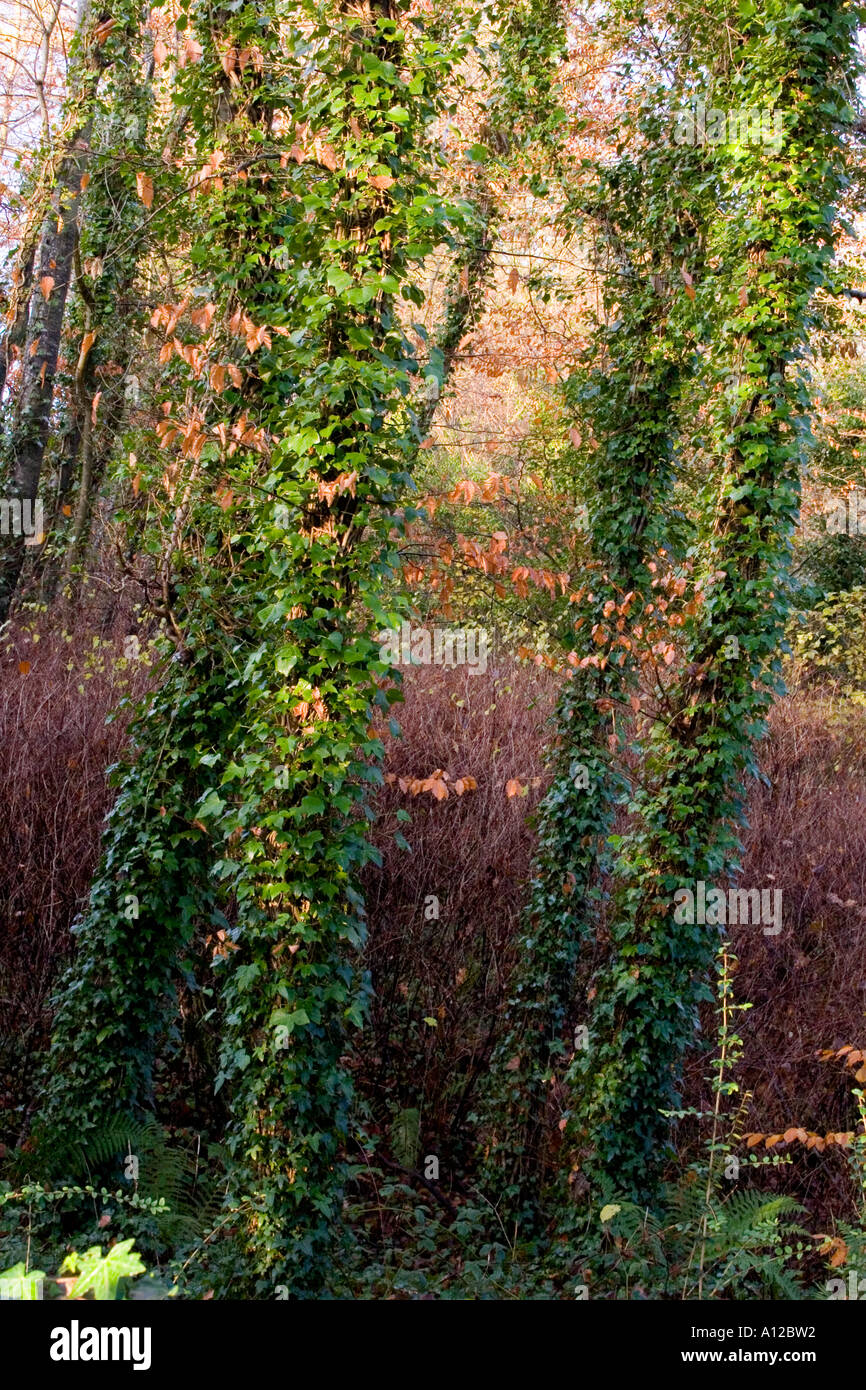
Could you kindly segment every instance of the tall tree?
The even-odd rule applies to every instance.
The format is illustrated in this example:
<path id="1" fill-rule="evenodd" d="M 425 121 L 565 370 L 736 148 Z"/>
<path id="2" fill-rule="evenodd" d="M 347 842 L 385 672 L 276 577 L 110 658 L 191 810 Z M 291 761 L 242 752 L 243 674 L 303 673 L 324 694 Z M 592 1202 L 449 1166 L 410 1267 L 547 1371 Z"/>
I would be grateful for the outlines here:
<path id="1" fill-rule="evenodd" d="M 352 1092 L 345 1060 L 347 1029 L 362 1019 L 366 989 L 355 962 L 365 929 L 357 874 L 368 860 L 366 788 L 380 779 L 381 742 L 370 728 L 371 708 L 390 704 L 376 632 L 389 622 L 381 594 L 398 561 L 391 533 L 419 438 L 409 399 L 417 366 L 398 311 L 424 299 L 416 283 L 425 258 L 460 219 L 433 187 L 440 156 L 427 131 L 453 86 L 449 78 L 469 39 L 451 34 L 448 46 L 422 18 L 409 23 L 403 3 L 315 6 L 280 2 L 258 10 L 194 16 L 175 99 L 186 109 L 199 167 L 191 207 L 197 230 L 189 256 L 205 293 L 153 315 L 177 364 L 175 400 L 157 429 L 163 445 L 178 452 L 164 480 L 172 498 L 160 559 L 163 609 L 177 648 L 162 685 L 138 723 L 58 1020 L 47 1121 L 88 1128 L 116 1112 L 148 1106 L 158 1019 L 169 1011 L 178 955 L 205 924 L 221 930 L 215 965 L 224 1020 L 218 1086 L 231 1097 L 232 1191 L 261 1291 L 281 1280 L 299 1297 L 320 1288 L 340 1220 L 341 1164 Z"/>
<path id="2" fill-rule="evenodd" d="M 640 780 L 629 799 L 631 826 L 617 846 L 608 918 L 610 957 L 597 974 L 590 1049 L 576 1058 L 577 1123 L 590 1171 L 643 1195 L 652 1189 L 669 1153 L 670 1111 L 677 1108 L 683 1052 L 693 1042 L 721 929 L 677 911 L 677 892 L 729 880 L 738 868 L 738 830 L 744 807 L 744 778 L 755 771 L 755 741 L 776 688 L 787 603 L 785 579 L 791 533 L 797 520 L 801 442 L 811 404 L 804 362 L 816 317 L 815 290 L 828 282 L 840 228 L 837 207 L 847 179 L 844 133 L 857 66 L 855 9 L 831 4 L 775 5 L 726 11 L 730 45 L 712 94 L 713 104 L 738 121 L 737 133 L 715 148 L 712 175 L 718 214 L 708 221 L 702 264 L 682 269 L 705 349 L 696 366 L 711 395 L 697 427 L 707 429 L 710 466 L 691 545 L 676 574 L 666 574 L 676 550 L 658 564 L 653 606 L 675 612 L 681 594 L 681 641 L 671 634 L 672 676 L 664 685 L 664 713 L 647 729 Z M 742 115 L 780 112 L 785 130 L 781 141 L 742 135 Z"/>
<path id="3" fill-rule="evenodd" d="M 80 0 L 77 27 L 70 54 L 69 91 L 60 130 L 45 157 L 43 171 L 32 196 L 34 204 L 31 226 L 42 225 L 38 236 L 26 234 L 19 258 L 4 357 L 16 350 L 21 364 L 8 438 L 4 440 L 6 491 L 11 501 L 32 506 L 37 500 L 45 450 L 50 435 L 60 348 L 68 298 L 75 272 L 83 192 L 87 182 L 97 93 L 101 75 L 108 64 L 128 62 L 130 41 L 139 29 L 138 5 L 133 2 L 118 6 L 112 17 L 96 11 L 89 0 Z M 22 527 L 3 539 L 0 551 L 0 621 L 7 616 L 22 572 L 26 551 Z"/>

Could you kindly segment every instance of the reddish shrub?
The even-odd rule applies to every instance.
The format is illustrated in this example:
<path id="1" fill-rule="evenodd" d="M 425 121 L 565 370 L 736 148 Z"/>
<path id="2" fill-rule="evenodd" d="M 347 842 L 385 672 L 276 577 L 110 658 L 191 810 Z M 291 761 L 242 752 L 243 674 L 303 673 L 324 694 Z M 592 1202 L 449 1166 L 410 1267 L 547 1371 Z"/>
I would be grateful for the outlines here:
<path id="1" fill-rule="evenodd" d="M 396 707 L 403 738 L 387 740 L 386 774 L 397 778 L 380 793 L 374 839 L 383 856 L 382 868 L 368 870 L 365 883 L 370 929 L 368 960 L 374 988 L 372 1026 L 363 1052 L 364 1085 L 381 1114 L 398 1106 L 420 1109 L 424 1136 L 453 1141 L 472 1106 L 476 1085 L 487 1064 L 514 959 L 516 932 L 530 866 L 533 836 L 526 819 L 542 792 L 542 744 L 556 689 L 550 673 L 506 659 L 483 674 L 470 674 L 465 667 L 410 669 L 404 681 L 405 704 Z M 439 769 L 450 777 L 448 799 L 401 789 L 399 779 L 425 778 Z M 478 785 L 458 796 L 453 782 L 468 774 Z M 526 795 L 507 796 L 506 783 L 519 779 Z M 402 831 L 413 852 L 401 849 L 393 836 Z M 412 814 L 411 825 L 397 819 L 400 809 Z"/>
<path id="2" fill-rule="evenodd" d="M 84 618 L 66 633 L 31 624 L 11 624 L 0 643 L 0 862 L 4 867 L 0 920 L 0 1111 L 6 1110 L 5 1137 L 17 1140 L 36 1101 L 34 1077 L 38 1054 L 46 1045 L 51 1015 L 50 999 L 59 967 L 70 951 L 72 922 L 85 903 L 98 855 L 101 827 L 111 799 L 104 773 L 124 745 L 125 717 L 106 726 L 106 715 L 125 696 L 143 692 L 149 668 L 123 658 L 123 620 L 112 634 L 97 638 Z"/>

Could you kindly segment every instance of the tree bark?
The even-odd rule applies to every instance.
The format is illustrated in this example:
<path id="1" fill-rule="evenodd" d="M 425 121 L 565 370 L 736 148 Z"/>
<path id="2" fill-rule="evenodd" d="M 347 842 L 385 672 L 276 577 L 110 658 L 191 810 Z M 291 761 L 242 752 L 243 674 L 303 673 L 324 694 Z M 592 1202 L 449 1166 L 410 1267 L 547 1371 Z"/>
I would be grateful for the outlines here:
<path id="1" fill-rule="evenodd" d="M 92 126 L 91 101 L 103 63 L 98 46 L 87 34 L 92 8 L 91 0 L 80 0 L 78 23 L 79 46 L 71 76 L 71 90 L 81 115 L 66 140 L 66 149 L 58 164 L 51 203 L 46 213 L 34 259 L 32 279 L 26 313 L 26 331 L 16 324 L 19 337 L 23 337 L 22 370 L 9 445 L 9 468 L 5 491 L 13 498 L 32 503 L 36 501 L 46 446 L 50 435 L 52 410 L 62 330 L 78 241 L 82 175 L 86 167 Z M 3 536 L 0 552 L 0 622 L 7 618 L 25 562 L 25 536 Z"/>

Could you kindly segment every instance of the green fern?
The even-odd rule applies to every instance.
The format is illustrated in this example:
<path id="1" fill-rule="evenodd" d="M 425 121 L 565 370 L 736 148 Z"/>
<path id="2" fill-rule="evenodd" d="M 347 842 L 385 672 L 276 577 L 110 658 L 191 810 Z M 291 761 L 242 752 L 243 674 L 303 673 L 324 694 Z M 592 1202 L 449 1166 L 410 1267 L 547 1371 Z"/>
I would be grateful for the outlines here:
<path id="1" fill-rule="evenodd" d="M 415 1166 L 420 1146 L 420 1110 L 412 1108 L 401 1110 L 395 1118 L 391 1126 L 391 1144 L 396 1159 L 403 1167 L 411 1169 Z"/>
<path id="2" fill-rule="evenodd" d="M 201 1185 L 195 1157 L 190 1150 L 170 1142 L 166 1130 L 153 1119 L 139 1120 L 117 1117 L 87 1137 L 86 1141 L 38 1143 L 31 1154 L 19 1154 L 13 1168 L 19 1170 L 21 1178 L 36 1176 L 53 1184 L 61 1180 L 91 1180 L 98 1174 L 116 1181 L 147 1199 L 164 1204 L 157 1219 L 160 1238 L 171 1244 L 195 1240 L 214 1219 L 219 1206 L 218 1198 Z"/>

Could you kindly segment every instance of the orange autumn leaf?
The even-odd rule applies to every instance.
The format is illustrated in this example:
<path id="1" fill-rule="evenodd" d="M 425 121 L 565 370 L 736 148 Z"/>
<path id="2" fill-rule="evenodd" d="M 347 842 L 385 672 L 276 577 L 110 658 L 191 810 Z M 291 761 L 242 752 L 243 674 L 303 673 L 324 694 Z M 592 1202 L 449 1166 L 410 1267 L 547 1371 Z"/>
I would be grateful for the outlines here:
<path id="1" fill-rule="evenodd" d="M 20 674 L 25 675 L 29 673 L 31 669 L 31 663 L 25 660 L 23 660 L 18 662 L 18 669 Z"/>
<path id="2" fill-rule="evenodd" d="M 202 58 L 203 52 L 202 45 L 191 36 L 186 39 L 183 50 L 182 57 L 181 66 L 184 66 L 187 62 L 194 63 L 198 62 Z"/>
<path id="3" fill-rule="evenodd" d="M 459 797 L 465 791 L 473 790 L 477 789 L 477 780 L 465 774 L 462 778 L 458 779 L 452 784 Z"/>
<path id="4" fill-rule="evenodd" d="M 506 784 L 505 790 L 507 797 L 511 798 L 523 794 L 525 789 L 518 779 L 512 777 Z"/>
<path id="5" fill-rule="evenodd" d="M 50 297 L 56 283 L 54 277 L 46 275 L 41 277 L 39 283 L 43 298 L 47 301 Z"/>
<path id="6" fill-rule="evenodd" d="M 337 155 L 333 147 L 327 143 L 317 139 L 313 144 L 313 151 L 314 155 L 321 165 L 333 172 L 339 167 L 339 163 Z"/>
<path id="7" fill-rule="evenodd" d="M 77 368 L 77 374 L 80 378 L 82 374 L 90 351 L 96 339 L 96 333 L 93 331 L 88 331 L 83 335 L 80 350 Z"/>
<path id="8" fill-rule="evenodd" d="M 154 194 L 154 187 L 152 178 L 144 172 L 139 171 L 136 175 L 136 188 L 138 196 L 148 210 L 152 207 Z"/>

